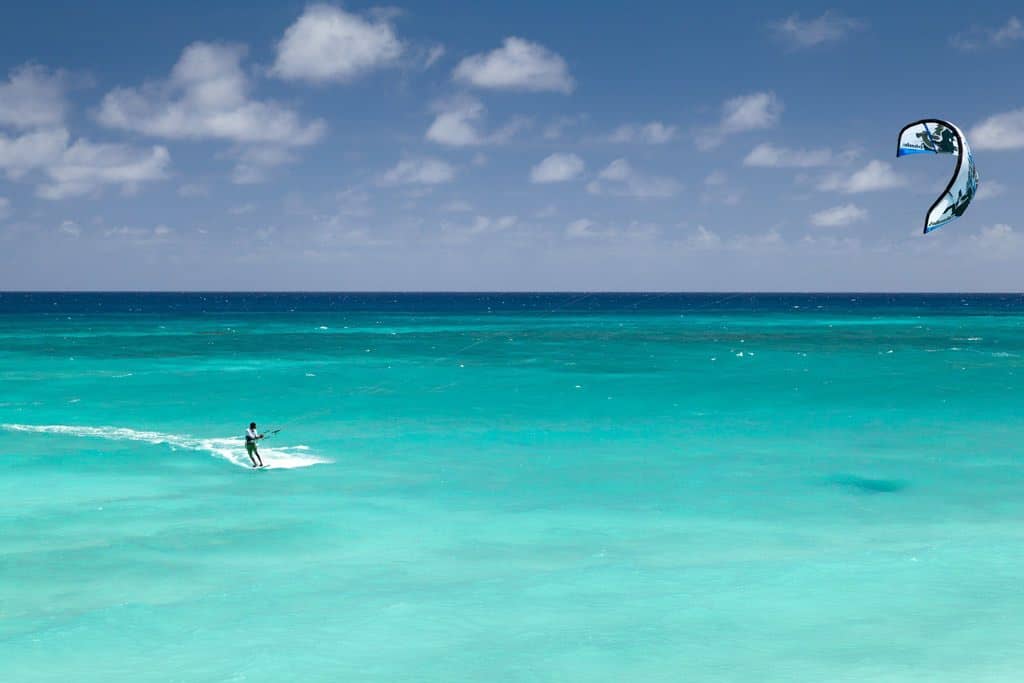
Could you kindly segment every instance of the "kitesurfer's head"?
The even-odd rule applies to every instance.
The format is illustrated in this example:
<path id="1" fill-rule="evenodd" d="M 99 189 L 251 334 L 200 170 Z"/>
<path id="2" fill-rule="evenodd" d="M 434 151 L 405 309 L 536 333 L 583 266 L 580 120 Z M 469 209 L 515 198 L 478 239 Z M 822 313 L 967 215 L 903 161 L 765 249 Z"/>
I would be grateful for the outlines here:
<path id="1" fill-rule="evenodd" d="M 255 422 L 251 422 L 249 426 L 249 427 L 254 429 L 257 426 Z"/>

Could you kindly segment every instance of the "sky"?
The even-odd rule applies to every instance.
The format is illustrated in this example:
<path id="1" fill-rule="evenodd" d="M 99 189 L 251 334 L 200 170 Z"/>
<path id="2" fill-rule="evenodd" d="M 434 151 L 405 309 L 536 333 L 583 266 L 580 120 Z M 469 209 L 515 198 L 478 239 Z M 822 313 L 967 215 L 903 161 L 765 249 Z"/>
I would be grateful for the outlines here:
<path id="1" fill-rule="evenodd" d="M 764 3 L 719 1 L 700 7 L 674 2 L 409 2 L 393 5 L 281 2 L 37 2 L 6 7 L 0 29 L 0 290 L 643 291 L 1022 291 L 1024 95 L 1019 66 L 1024 58 L 1024 8 L 999 0 L 975 6 L 951 2 Z M 980 176 L 980 194 L 961 220 L 922 236 L 924 215 L 953 172 L 953 158 L 894 155 L 902 125 L 929 116 L 960 125 L 973 147 Z"/>

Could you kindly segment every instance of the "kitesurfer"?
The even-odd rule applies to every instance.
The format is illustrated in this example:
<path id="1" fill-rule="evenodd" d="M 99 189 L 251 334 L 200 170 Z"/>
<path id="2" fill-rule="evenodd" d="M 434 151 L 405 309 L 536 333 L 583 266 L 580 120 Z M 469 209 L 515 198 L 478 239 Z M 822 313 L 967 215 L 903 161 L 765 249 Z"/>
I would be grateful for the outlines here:
<path id="1" fill-rule="evenodd" d="M 256 422 L 251 422 L 245 436 L 246 450 L 252 462 L 252 467 L 255 468 L 264 466 L 257 448 L 257 441 L 264 438 L 264 435 L 258 433 Z"/>

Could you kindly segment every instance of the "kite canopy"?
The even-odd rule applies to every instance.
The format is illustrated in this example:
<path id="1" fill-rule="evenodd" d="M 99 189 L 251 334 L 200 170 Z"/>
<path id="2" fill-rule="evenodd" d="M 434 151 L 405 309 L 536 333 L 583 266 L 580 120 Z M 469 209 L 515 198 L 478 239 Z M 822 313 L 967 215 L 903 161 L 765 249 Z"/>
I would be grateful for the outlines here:
<path id="1" fill-rule="evenodd" d="M 978 179 L 972 152 L 962 131 L 951 123 L 937 119 L 925 119 L 907 125 L 899 133 L 897 157 L 915 154 L 951 154 L 957 157 L 956 167 L 953 175 L 942 194 L 934 202 L 926 215 L 924 233 L 930 232 L 963 215 L 977 191 Z"/>

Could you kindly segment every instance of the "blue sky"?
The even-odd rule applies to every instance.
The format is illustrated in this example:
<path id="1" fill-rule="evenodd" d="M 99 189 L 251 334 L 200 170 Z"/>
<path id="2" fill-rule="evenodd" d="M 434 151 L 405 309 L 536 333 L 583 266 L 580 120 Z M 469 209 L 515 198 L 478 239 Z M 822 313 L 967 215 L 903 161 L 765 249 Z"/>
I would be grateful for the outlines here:
<path id="1" fill-rule="evenodd" d="M 550 290 L 1019 290 L 1024 226 L 1020 222 L 1024 111 L 1019 65 L 1024 54 L 1024 12 L 1007 1 L 967 10 L 962 3 L 713 3 L 699 10 L 677 3 L 420 2 L 389 6 L 353 3 L 37 3 L 5 9 L 0 41 L 0 289 Z M 963 218 L 928 236 L 919 235 L 924 215 L 953 170 L 951 158 L 895 158 L 896 135 L 903 124 L 924 117 L 945 118 L 961 125 L 975 149 L 982 192 Z"/>

